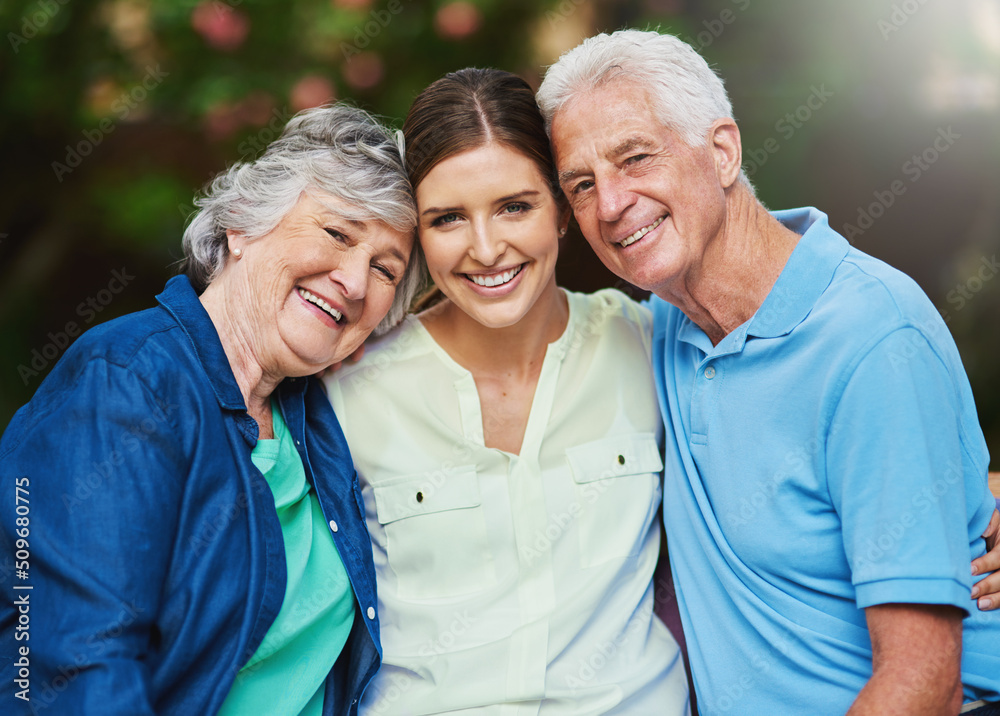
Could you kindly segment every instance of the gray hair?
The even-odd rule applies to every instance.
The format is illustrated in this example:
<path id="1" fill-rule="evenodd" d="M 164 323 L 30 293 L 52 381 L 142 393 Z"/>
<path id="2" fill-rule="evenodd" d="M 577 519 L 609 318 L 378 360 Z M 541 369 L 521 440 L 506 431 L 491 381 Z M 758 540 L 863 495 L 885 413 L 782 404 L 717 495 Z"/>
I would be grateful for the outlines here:
<path id="1" fill-rule="evenodd" d="M 398 144 L 390 132 L 365 111 L 341 103 L 305 110 L 292 117 L 281 134 L 257 160 L 237 163 L 217 176 L 195 203 L 199 208 L 183 234 L 184 270 L 199 293 L 220 274 L 228 258 L 227 229 L 239 232 L 251 241 L 271 232 L 296 204 L 304 191 L 334 196 L 351 207 L 348 215 L 339 210 L 349 220 L 383 222 L 399 232 L 414 232 L 417 220 L 415 203 Z M 384 332 L 400 321 L 425 279 L 424 259 L 415 241 L 408 266 L 396 289 L 393 305 L 375 333 Z"/>
<path id="2" fill-rule="evenodd" d="M 639 85 L 649 91 L 655 102 L 654 111 L 667 128 L 677 133 L 689 147 L 704 146 L 707 134 L 714 120 L 733 117 L 732 107 L 721 79 L 692 47 L 672 35 L 630 29 L 592 36 L 562 55 L 547 71 L 537 94 L 537 100 L 550 133 L 554 115 L 577 94 L 586 92 L 614 79 Z M 749 180 L 741 169 L 740 180 L 753 191 Z"/>

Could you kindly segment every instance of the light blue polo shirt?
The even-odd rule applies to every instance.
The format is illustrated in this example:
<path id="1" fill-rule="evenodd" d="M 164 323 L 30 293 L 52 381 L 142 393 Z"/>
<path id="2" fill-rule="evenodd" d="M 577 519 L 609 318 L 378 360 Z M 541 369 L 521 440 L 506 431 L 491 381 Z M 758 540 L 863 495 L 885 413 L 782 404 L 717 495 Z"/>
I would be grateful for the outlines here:
<path id="1" fill-rule="evenodd" d="M 968 382 L 953 340 L 936 309 L 912 279 L 854 248 L 829 227 L 826 215 L 808 207 L 773 214 L 802 238 L 757 314 L 713 347 L 706 335 L 677 308 L 654 297 L 654 362 L 659 399 L 666 423 L 664 517 L 701 714 L 829 714 L 846 712 L 871 675 L 871 647 L 863 608 L 890 602 L 950 604 L 971 612 L 964 622 L 963 677 L 966 701 L 1000 699 L 1000 612 L 979 612 L 971 600 L 970 559 L 986 552 L 982 535 L 995 504 L 987 485 L 988 454 Z"/>

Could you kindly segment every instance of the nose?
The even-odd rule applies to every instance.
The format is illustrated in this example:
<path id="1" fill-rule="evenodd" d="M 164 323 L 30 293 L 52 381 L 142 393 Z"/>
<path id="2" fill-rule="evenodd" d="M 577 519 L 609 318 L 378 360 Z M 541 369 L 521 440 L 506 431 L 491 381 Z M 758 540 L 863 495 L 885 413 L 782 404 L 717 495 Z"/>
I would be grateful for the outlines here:
<path id="1" fill-rule="evenodd" d="M 470 248 L 470 256 L 479 263 L 485 266 L 493 266 L 506 250 L 506 243 L 495 228 L 490 226 L 488 222 L 474 222 L 472 229 L 472 240 Z"/>
<path id="2" fill-rule="evenodd" d="M 370 275 L 368 255 L 356 247 L 352 247 L 344 252 L 336 268 L 329 273 L 329 277 L 338 287 L 343 296 L 349 300 L 361 300 L 366 296 L 368 282 Z"/>
<path id="3" fill-rule="evenodd" d="M 597 196 L 597 218 L 603 222 L 612 223 L 621 218 L 626 209 L 635 202 L 635 195 L 628 188 L 623 178 L 615 176 L 595 178 L 594 190 Z"/>

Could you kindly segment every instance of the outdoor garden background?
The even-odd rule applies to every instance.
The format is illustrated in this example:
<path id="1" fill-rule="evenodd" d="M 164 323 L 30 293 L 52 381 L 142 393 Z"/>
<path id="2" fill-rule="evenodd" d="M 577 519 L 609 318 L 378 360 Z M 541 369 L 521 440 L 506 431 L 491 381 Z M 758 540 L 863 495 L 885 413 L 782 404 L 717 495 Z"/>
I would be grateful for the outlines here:
<path id="1" fill-rule="evenodd" d="M 467 66 L 495 66 L 519 73 L 537 88 L 544 66 L 594 32 L 629 26 L 670 31 L 693 43 L 724 76 L 742 132 L 746 167 L 768 207 L 817 206 L 859 247 L 915 277 L 945 317 L 962 353 L 997 470 L 1000 451 L 1000 77 L 1000 0 L 844 0 L 838 3 L 796 0 L 439 0 L 247 0 L 183 2 L 152 0 L 0 0 L 0 186 L 0 430 L 80 332 L 116 316 L 150 306 L 180 258 L 180 237 L 196 191 L 228 163 L 255 157 L 295 111 L 336 98 L 350 100 L 398 126 L 416 92 L 444 73 Z M 566 239 L 557 273 L 568 289 L 628 288 L 602 268 L 574 227 Z"/>

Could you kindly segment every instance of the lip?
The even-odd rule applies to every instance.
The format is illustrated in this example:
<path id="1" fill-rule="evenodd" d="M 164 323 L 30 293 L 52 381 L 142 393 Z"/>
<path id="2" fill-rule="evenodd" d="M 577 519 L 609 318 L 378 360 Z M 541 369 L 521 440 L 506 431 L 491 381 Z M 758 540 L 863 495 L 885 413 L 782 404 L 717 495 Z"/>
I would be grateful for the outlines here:
<path id="1" fill-rule="evenodd" d="M 505 296 L 512 292 L 519 284 L 524 274 L 529 267 L 527 262 L 510 266 L 487 272 L 463 273 L 460 274 L 466 285 L 475 293 L 484 297 L 495 298 Z M 520 266 L 520 270 L 511 280 L 504 284 L 492 287 L 481 286 L 468 277 L 472 275 L 479 276 L 495 276 L 504 272 L 514 270 Z"/>
<path id="2" fill-rule="evenodd" d="M 305 307 L 309 310 L 328 326 L 339 330 L 351 322 L 345 309 L 339 302 L 332 300 L 326 295 L 314 289 L 299 285 L 295 286 L 295 294 Z M 340 322 L 335 321 L 329 314 L 318 306 L 305 299 L 298 290 L 304 289 L 323 300 L 340 313 L 342 317 Z"/>
<path id="3" fill-rule="evenodd" d="M 650 235 L 656 233 L 670 215 L 671 214 L 667 213 L 645 224 L 639 226 L 633 229 L 629 232 L 621 235 L 612 242 L 618 250 L 625 251 L 630 249 L 635 246 L 644 242 Z M 621 242 L 632 236 L 635 232 L 650 226 L 653 226 L 645 234 L 627 246 L 622 246 Z"/>

